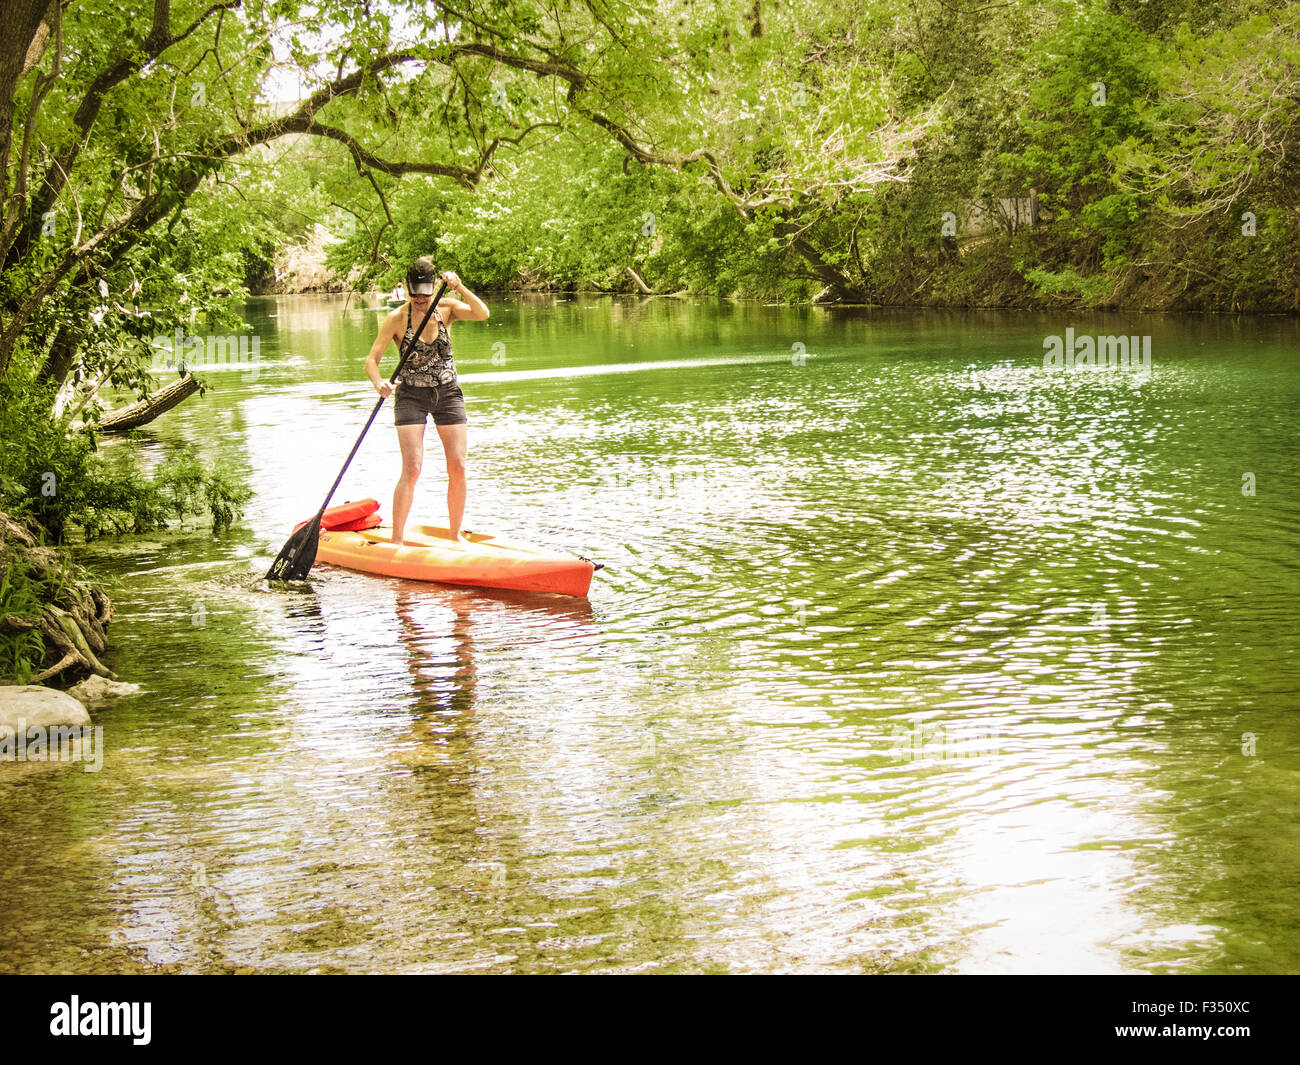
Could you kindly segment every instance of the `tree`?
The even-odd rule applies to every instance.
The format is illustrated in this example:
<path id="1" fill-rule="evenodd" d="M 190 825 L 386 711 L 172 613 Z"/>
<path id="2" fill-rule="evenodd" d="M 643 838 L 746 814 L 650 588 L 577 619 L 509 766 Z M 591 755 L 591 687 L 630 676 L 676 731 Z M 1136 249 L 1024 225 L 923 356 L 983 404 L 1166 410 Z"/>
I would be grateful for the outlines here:
<path id="1" fill-rule="evenodd" d="M 200 190 L 240 181 L 232 163 L 297 135 L 340 144 L 387 214 L 382 179 L 422 173 L 474 188 L 502 145 L 520 146 L 537 129 L 566 122 L 572 109 L 601 118 L 585 97 L 600 92 L 618 96 L 619 67 L 644 63 L 619 21 L 596 0 L 553 16 L 542 6 L 524 2 L 487 15 L 472 6 L 277 2 L 229 0 L 203 5 L 154 0 L 150 11 L 93 0 L 38 5 L 22 0 L 7 9 L 0 77 L 10 78 L 8 136 L 0 145 L 7 177 L 0 247 L 0 374 L 8 372 L 20 350 L 43 377 L 61 381 L 77 363 L 92 323 L 137 339 L 166 330 L 192 308 L 202 312 L 219 302 L 200 294 L 183 307 L 151 236 L 162 226 L 170 233 Z M 269 75 L 291 69 L 310 89 L 296 105 L 278 113 L 257 96 Z M 530 106 L 547 114 L 521 123 L 495 105 L 530 74 L 553 90 L 526 94 Z M 405 120 L 414 112 L 436 116 L 432 128 Z M 195 289 L 208 279 L 200 268 L 188 281 Z M 502 71 L 516 76 L 507 91 L 500 80 Z M 397 154 L 398 135 L 412 155 Z"/>
<path id="2" fill-rule="evenodd" d="M 357 214 L 376 259 L 383 234 L 394 222 L 388 199 L 396 179 L 417 173 L 475 189 L 501 150 L 522 150 L 544 129 L 611 137 L 634 163 L 701 170 L 746 222 L 767 211 L 792 245 L 814 258 L 798 234 L 806 216 L 883 181 L 900 180 L 898 165 L 925 122 L 887 116 L 879 84 L 828 74 L 812 87 L 813 105 L 793 122 L 790 109 L 805 91 L 780 53 L 805 9 L 765 17 L 761 4 L 685 11 L 672 25 L 672 7 L 585 0 L 548 7 L 531 0 L 500 4 L 252 0 L 127 2 L 19 0 L 5 10 L 11 31 L 0 48 L 0 79 L 10 78 L 8 137 L 0 145 L 7 176 L 0 240 L 0 375 L 23 353 L 30 371 L 58 383 L 72 373 L 101 373 L 114 345 L 92 343 L 98 337 L 134 344 L 196 314 L 219 313 L 221 304 L 207 293 L 228 286 L 200 264 L 178 286 L 157 231 L 171 236 L 199 193 L 242 184 L 240 165 L 274 167 L 281 143 L 316 138 L 343 152 L 370 201 L 339 205 Z M 259 95 L 271 79 L 290 74 L 304 83 L 306 94 L 287 109 L 270 107 Z M 148 386 L 137 360 L 114 381 Z M 859 115 L 863 85 L 874 93 L 872 106 Z"/>

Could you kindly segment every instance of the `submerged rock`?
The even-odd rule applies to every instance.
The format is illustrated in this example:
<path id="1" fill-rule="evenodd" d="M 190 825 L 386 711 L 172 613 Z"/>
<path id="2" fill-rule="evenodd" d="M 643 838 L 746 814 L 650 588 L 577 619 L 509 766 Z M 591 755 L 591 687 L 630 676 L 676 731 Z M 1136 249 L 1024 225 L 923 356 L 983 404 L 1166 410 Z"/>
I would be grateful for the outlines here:
<path id="1" fill-rule="evenodd" d="M 35 685 L 0 685 L 0 734 L 15 735 L 21 723 L 25 728 L 64 726 L 90 726 L 91 720 L 86 709 L 78 699 L 62 691 Z"/>
<path id="2" fill-rule="evenodd" d="M 68 689 L 67 694 L 85 704 L 101 703 L 121 696 L 135 693 L 140 690 L 137 684 L 116 681 L 97 675 L 92 675 Z"/>

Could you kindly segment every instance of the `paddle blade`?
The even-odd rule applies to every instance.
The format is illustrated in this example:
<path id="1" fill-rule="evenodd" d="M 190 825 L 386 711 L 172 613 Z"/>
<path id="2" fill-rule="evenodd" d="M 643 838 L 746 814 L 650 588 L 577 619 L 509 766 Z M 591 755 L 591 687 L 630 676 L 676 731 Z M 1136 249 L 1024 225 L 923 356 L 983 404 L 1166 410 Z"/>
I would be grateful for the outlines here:
<path id="1" fill-rule="evenodd" d="M 273 581 L 298 581 L 305 580 L 314 563 L 318 547 L 320 532 L 320 521 L 318 515 L 292 534 L 266 574 L 266 579 Z"/>

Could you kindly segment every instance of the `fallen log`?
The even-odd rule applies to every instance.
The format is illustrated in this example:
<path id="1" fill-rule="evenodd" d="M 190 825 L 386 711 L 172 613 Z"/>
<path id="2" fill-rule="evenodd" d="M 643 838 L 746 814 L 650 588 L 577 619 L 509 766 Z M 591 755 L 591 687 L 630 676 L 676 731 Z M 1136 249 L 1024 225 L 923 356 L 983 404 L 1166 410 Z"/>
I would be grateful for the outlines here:
<path id="1" fill-rule="evenodd" d="M 148 423 L 179 404 L 199 390 L 200 385 L 188 372 L 185 376 L 161 389 L 145 399 L 103 415 L 99 418 L 98 429 L 102 432 L 124 432 Z"/>

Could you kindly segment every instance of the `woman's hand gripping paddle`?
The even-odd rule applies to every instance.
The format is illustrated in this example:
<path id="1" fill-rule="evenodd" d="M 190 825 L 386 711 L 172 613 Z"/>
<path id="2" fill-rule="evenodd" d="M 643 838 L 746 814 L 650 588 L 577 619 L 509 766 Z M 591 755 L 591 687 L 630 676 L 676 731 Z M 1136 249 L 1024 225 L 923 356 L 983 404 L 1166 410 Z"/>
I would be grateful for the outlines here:
<path id="1" fill-rule="evenodd" d="M 381 394 L 344 464 L 316 515 L 289 538 L 266 574 L 266 579 L 273 581 L 298 581 L 306 578 L 316 558 L 323 515 L 349 466 L 385 400 Z M 417 338 L 421 335 L 427 322 L 438 304 L 447 286 L 445 281 L 438 290 L 428 310 L 411 336 L 411 342 L 400 352 L 398 364 L 389 380 L 390 385 L 394 383 L 404 366 Z"/>

